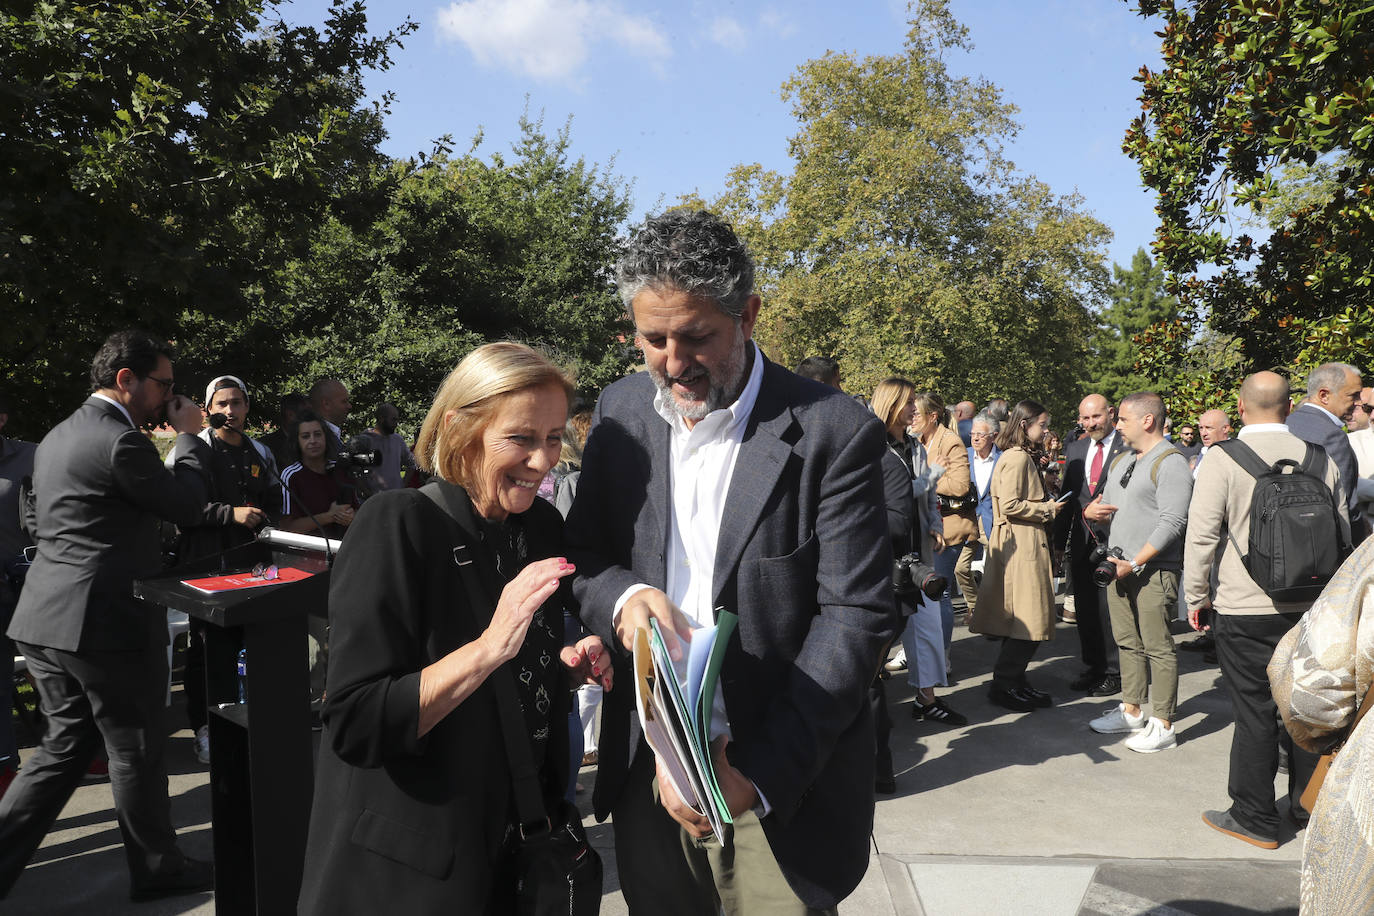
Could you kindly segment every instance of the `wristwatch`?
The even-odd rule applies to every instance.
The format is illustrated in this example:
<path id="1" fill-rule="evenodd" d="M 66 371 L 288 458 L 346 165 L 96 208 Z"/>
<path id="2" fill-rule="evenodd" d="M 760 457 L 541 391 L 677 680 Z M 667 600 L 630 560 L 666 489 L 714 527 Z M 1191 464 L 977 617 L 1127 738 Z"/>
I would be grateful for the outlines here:
<path id="1" fill-rule="evenodd" d="M 1143 564 L 1132 564 L 1132 573 L 1137 574 L 1137 575 L 1144 571 L 1145 567 Z"/>

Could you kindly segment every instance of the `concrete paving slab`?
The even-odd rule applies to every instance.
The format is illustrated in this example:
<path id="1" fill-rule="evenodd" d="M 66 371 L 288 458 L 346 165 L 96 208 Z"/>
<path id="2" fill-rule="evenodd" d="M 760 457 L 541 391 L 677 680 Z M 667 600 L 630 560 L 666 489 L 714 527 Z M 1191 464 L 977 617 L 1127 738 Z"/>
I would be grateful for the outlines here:
<path id="1" fill-rule="evenodd" d="M 1008 860 L 951 863 L 947 860 L 930 859 L 907 863 L 906 868 L 911 876 L 925 916 L 1003 916 L 1014 913 L 1020 916 L 1060 916 L 1076 913 L 1096 871 L 1094 864 L 1065 864 Z"/>
<path id="2" fill-rule="evenodd" d="M 1074 628 L 1060 625 L 1055 640 L 1042 647 L 1030 672 L 1033 682 L 1056 696 L 1057 707 L 1018 716 L 989 705 L 985 692 L 996 645 L 958 627 L 951 657 L 959 683 L 940 693 L 971 722 L 962 729 L 937 729 L 909 718 L 911 691 L 898 680 L 887 682 L 895 727 L 892 742 L 898 768 L 898 793 L 878 799 L 870 868 L 856 891 L 839 907 L 842 916 L 925 916 L 922 900 L 942 887 L 965 886 L 967 894 L 1016 892 L 1040 900 L 1080 886 L 1084 869 L 1095 869 L 1077 904 L 1057 912 L 1086 916 L 1296 913 L 1301 836 L 1285 823 L 1279 850 L 1261 851 L 1205 827 L 1200 812 L 1228 806 L 1225 786 L 1232 720 L 1218 672 L 1196 653 L 1180 653 L 1179 747 L 1160 754 L 1138 755 L 1087 729 L 1087 721 L 1116 702 L 1069 693 L 1067 683 L 1080 671 Z M 132 905 L 108 785 L 100 779 L 80 786 L 0 912 L 52 916 L 92 913 L 149 916 L 214 912 L 209 894 Z M 173 733 L 167 751 L 173 814 L 188 852 L 199 857 L 211 854 L 207 771 L 195 761 L 189 730 Z M 627 913 L 615 867 L 613 827 L 585 819 L 590 837 L 606 863 L 606 891 L 601 912 L 610 916 Z M 595 770 L 587 768 L 580 779 L 590 789 Z M 589 814 L 589 791 L 578 798 L 584 814 Z M 1285 776 L 1276 780 L 1276 798 L 1286 791 Z M 178 707 L 168 719 L 185 721 Z M 1027 912 L 1020 902 L 1007 913 Z"/>

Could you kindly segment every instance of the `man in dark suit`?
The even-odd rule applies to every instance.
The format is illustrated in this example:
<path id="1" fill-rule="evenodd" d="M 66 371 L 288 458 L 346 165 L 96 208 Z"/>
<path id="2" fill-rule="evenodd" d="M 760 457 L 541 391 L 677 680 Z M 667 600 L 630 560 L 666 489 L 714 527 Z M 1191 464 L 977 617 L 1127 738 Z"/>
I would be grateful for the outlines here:
<path id="1" fill-rule="evenodd" d="M 1113 696 L 1121 689 L 1116 647 L 1107 617 L 1104 591 L 1092 579 L 1093 564 L 1089 558 L 1095 543 L 1091 525 L 1083 518 L 1082 509 L 1100 492 L 1106 480 L 1106 471 L 1115 456 L 1127 447 L 1115 430 L 1115 411 L 1102 395 L 1094 393 L 1080 401 L 1078 422 L 1084 433 L 1065 447 L 1065 475 L 1061 492 L 1071 494 L 1055 523 L 1055 549 L 1067 549 L 1082 661 L 1086 667 L 1070 685 L 1071 689 L 1085 691 L 1094 696 Z M 1102 544 L 1106 543 L 1105 532 L 1098 532 Z"/>
<path id="2" fill-rule="evenodd" d="M 1327 363 L 1316 368 L 1308 375 L 1306 396 L 1301 404 L 1289 414 L 1286 424 L 1291 432 L 1304 441 L 1322 447 L 1338 468 L 1349 512 L 1352 546 L 1358 546 L 1368 533 L 1368 520 L 1363 516 L 1354 484 L 1359 478 L 1358 461 L 1343 427 L 1350 419 L 1363 384 L 1359 369 L 1345 363 Z"/>
<path id="3" fill-rule="evenodd" d="M 37 552 L 8 633 L 23 653 L 36 686 L 46 726 L 42 741 L 0 804 L 0 898 L 8 892 L 84 774 L 102 742 L 109 756 L 109 777 L 131 877 L 131 897 L 138 900 L 211 889 L 214 881 L 210 865 L 182 855 L 172 826 L 164 760 L 164 699 L 167 677 L 165 610 L 132 598 L 132 581 L 160 571 L 159 517 L 185 526 L 197 521 L 206 498 L 199 475 L 208 447 L 194 435 L 201 427 L 201 411 L 191 400 L 175 395 L 168 345 L 142 332 L 125 331 L 108 338 L 92 362 L 92 397 L 44 438 L 36 453 L 34 483 L 37 500 Z M 142 428 L 158 424 L 164 416 L 179 433 L 177 470 L 168 472 Z"/>
<path id="4" fill-rule="evenodd" d="M 615 816 L 618 870 L 631 913 L 829 912 L 857 885 L 867 867 L 874 806 L 874 734 L 865 695 L 897 625 L 880 472 L 885 430 L 852 399 L 768 362 L 750 339 L 760 306 L 748 253 L 728 225 L 707 212 L 675 211 L 645 222 L 618 267 L 619 288 L 633 319 L 648 371 L 617 382 L 602 394 L 586 449 L 580 486 L 568 523 L 569 554 L 579 569 L 574 585 L 584 621 L 609 643 L 629 649 L 635 630 L 655 618 L 685 641 L 694 622 L 709 624 L 722 607 L 738 614 L 739 626 L 727 649 L 712 726 L 714 760 L 735 825 L 713 841 L 706 821 L 681 802 L 667 779 L 655 779 L 655 760 L 640 734 L 632 688 L 606 696 L 594 805 L 598 817 Z"/>

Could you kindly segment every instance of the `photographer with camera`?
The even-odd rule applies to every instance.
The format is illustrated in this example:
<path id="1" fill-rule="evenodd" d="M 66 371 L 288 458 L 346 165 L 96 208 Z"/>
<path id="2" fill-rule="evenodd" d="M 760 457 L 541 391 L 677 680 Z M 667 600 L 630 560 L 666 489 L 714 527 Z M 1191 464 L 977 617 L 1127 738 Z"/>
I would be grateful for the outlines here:
<path id="1" fill-rule="evenodd" d="M 1176 746 L 1172 720 L 1177 698 L 1178 675 L 1176 649 L 1168 626 L 1177 602 L 1185 532 L 1193 480 L 1187 459 L 1163 437 L 1164 403 L 1154 392 L 1138 392 L 1125 398 L 1118 409 L 1117 431 L 1133 454 L 1122 454 L 1108 467 L 1106 488 L 1083 509 L 1084 519 L 1108 528 L 1107 552 L 1094 571 L 1095 580 L 1105 584 L 1113 634 L 1119 650 L 1123 703 L 1089 723 L 1094 731 L 1104 734 L 1130 733 L 1125 745 L 1136 752 L 1151 753 Z M 1147 718 L 1141 710 L 1153 683 L 1153 716 Z"/>
<path id="2" fill-rule="evenodd" d="M 907 437 L 907 431 L 920 401 L 911 382 L 893 376 L 880 383 L 874 391 L 871 408 L 887 429 L 887 447 L 882 463 L 885 495 L 894 560 L 894 586 L 900 611 L 906 619 L 902 637 L 909 682 L 916 690 L 911 716 L 937 725 L 966 726 L 967 719 L 935 696 L 935 687 L 946 685 L 945 646 L 938 601 L 949 583 L 921 560 L 932 555 L 943 546 L 942 521 L 933 487 L 917 488 L 924 483 L 915 470 L 927 465 L 924 450 L 919 440 Z M 921 591 L 930 599 L 923 610 Z"/>
<path id="3" fill-rule="evenodd" d="M 996 444 L 1003 452 L 993 471 L 991 487 L 993 514 L 983 580 L 970 625 L 970 631 L 1003 639 L 988 696 L 991 703 L 1019 713 L 1052 706 L 1052 696 L 1029 685 L 1025 672 L 1040 643 L 1053 638 L 1055 604 L 1049 540 L 1046 525 L 1058 514 L 1061 504 L 1048 497 L 1039 465 L 1040 447 L 1051 422 L 1047 408 L 1032 400 L 1019 401 L 1003 425 Z"/>

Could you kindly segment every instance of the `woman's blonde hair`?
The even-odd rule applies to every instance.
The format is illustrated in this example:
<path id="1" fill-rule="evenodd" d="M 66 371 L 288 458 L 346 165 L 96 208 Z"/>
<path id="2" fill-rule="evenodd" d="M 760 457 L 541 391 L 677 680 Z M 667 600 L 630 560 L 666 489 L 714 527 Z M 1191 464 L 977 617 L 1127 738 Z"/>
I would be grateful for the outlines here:
<path id="1" fill-rule="evenodd" d="M 891 435 L 895 424 L 900 424 L 907 404 L 915 390 L 914 384 L 909 380 L 895 376 L 882 380 L 875 389 L 870 404 L 872 411 L 880 420 Z M 901 438 L 902 430 L 898 429 L 897 438 Z"/>
<path id="2" fill-rule="evenodd" d="M 917 413 L 924 417 L 933 413 L 937 415 L 937 424 L 941 426 L 949 426 L 949 419 L 944 402 L 938 395 L 932 392 L 921 392 L 916 395 L 916 405 Z"/>
<path id="3" fill-rule="evenodd" d="M 570 403 L 574 392 L 573 378 L 541 352 L 526 345 L 513 342 L 499 342 L 481 345 L 462 359 L 442 383 L 422 426 L 416 445 L 415 458 L 421 469 L 469 490 L 475 482 L 476 467 L 481 450 L 481 437 L 506 397 L 528 389 L 552 386 L 560 387 Z"/>

